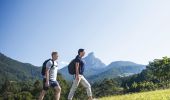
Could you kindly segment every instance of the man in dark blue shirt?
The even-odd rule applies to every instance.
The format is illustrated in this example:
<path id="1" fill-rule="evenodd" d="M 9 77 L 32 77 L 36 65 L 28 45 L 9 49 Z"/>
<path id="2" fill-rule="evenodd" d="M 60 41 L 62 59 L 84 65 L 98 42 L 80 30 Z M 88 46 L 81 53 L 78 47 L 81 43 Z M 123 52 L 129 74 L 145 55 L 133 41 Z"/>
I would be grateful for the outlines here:
<path id="1" fill-rule="evenodd" d="M 84 63 L 82 59 L 78 54 L 75 59 L 75 63 L 79 63 L 79 74 L 83 75 L 84 69 Z"/>
<path id="2" fill-rule="evenodd" d="M 86 89 L 87 93 L 89 99 L 87 100 L 92 100 L 92 97 L 91 86 L 88 81 L 87 81 L 83 75 L 84 69 L 84 63 L 82 59 L 82 58 L 85 54 L 85 53 L 84 49 L 79 49 L 78 52 L 78 54 L 76 58 L 75 59 L 75 70 L 76 68 L 75 80 L 74 80 L 70 91 L 68 96 L 68 100 L 72 100 L 72 99 L 77 88 L 80 82 Z"/>

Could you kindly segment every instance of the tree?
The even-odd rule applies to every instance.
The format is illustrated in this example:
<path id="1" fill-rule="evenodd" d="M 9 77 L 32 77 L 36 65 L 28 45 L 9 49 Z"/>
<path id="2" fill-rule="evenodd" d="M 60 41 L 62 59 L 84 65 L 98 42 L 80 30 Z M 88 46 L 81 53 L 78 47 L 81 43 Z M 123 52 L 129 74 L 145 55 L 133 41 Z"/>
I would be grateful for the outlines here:
<path id="1" fill-rule="evenodd" d="M 123 91 L 122 87 L 121 89 L 117 82 L 112 79 L 104 79 L 102 82 L 98 83 L 96 83 L 92 85 L 93 89 L 92 89 L 95 96 L 98 97 L 106 96 L 118 94 L 122 92 Z"/>
<path id="2" fill-rule="evenodd" d="M 170 58 L 166 57 L 163 57 L 163 59 L 155 59 L 152 63 L 151 61 L 147 67 L 148 70 L 150 70 L 153 76 L 153 77 L 157 79 L 161 82 L 169 81 L 170 79 Z"/>
<path id="3" fill-rule="evenodd" d="M 41 88 L 42 86 L 40 80 L 36 80 L 33 86 L 32 94 L 37 100 L 38 98 L 38 97 L 40 93 L 40 92 L 42 89 Z"/>

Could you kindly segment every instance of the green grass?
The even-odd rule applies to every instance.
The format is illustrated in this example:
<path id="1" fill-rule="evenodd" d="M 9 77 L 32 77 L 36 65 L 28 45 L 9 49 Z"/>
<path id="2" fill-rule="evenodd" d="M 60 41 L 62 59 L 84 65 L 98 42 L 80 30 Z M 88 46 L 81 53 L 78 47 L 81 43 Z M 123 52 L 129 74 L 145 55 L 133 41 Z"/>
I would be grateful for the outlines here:
<path id="1" fill-rule="evenodd" d="M 101 98 L 98 100 L 170 100 L 170 89 L 166 89 L 168 90 L 160 90 L 147 92 L 143 92 L 131 94 L 121 95 L 106 97 Z"/>

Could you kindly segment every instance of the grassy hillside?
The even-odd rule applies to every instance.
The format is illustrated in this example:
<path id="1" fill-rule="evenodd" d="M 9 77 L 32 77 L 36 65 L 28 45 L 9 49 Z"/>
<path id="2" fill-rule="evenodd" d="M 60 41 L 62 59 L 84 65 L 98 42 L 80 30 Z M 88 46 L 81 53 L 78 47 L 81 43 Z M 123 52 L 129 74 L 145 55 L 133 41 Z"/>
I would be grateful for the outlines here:
<path id="1" fill-rule="evenodd" d="M 160 90 L 147 92 L 135 93 L 133 94 L 121 95 L 109 97 L 105 97 L 98 100 L 170 100 L 170 89 L 166 89 L 168 90 Z"/>
<path id="2" fill-rule="evenodd" d="M 0 78 L 1 82 L 0 80 L 0 85 L 7 79 L 12 81 L 16 81 L 20 80 L 19 81 L 31 80 L 40 79 L 41 77 L 41 73 L 40 75 L 41 68 L 39 67 L 37 67 L 27 63 L 23 63 L 12 59 L 8 57 L 1 53 L 0 54 Z"/>

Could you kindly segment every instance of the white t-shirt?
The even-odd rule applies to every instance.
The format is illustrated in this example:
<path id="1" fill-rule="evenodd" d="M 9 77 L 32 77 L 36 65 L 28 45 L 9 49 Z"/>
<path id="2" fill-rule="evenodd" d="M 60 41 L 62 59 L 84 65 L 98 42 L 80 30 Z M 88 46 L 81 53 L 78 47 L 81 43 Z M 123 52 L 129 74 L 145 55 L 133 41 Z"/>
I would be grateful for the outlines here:
<path id="1" fill-rule="evenodd" d="M 49 60 L 46 65 L 46 68 L 49 69 L 50 69 L 49 72 L 49 80 L 54 81 L 58 80 L 57 79 L 58 65 L 56 61 L 54 61 L 54 65 L 55 66 L 51 67 L 53 63 L 51 60 Z"/>

